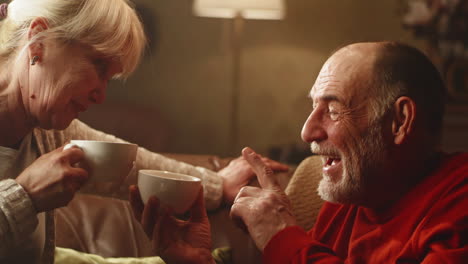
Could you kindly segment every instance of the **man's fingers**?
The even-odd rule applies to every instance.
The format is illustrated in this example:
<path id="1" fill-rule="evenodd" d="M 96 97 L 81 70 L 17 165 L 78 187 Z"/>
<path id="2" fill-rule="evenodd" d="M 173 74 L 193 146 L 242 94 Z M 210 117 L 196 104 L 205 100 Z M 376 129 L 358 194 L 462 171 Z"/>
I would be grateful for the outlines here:
<path id="1" fill-rule="evenodd" d="M 257 176 L 259 182 L 261 187 L 270 189 L 279 187 L 279 185 L 274 177 L 273 170 L 269 167 L 262 161 L 261 157 L 250 148 L 246 147 L 242 151 L 243 156 L 250 165 Z"/>
<path id="2" fill-rule="evenodd" d="M 262 160 L 265 163 L 274 171 L 287 171 L 289 170 L 289 166 L 285 164 L 281 163 L 280 162 L 269 159 L 270 158 L 263 157 Z"/>
<path id="3" fill-rule="evenodd" d="M 159 207 L 159 202 L 156 197 L 152 196 L 148 200 L 143 210 L 142 216 L 141 219 L 141 223 L 145 232 L 148 236 L 148 237 L 152 237 L 153 231 L 157 220 L 157 215 Z"/>
<path id="4" fill-rule="evenodd" d="M 235 224 L 235 225 L 241 229 L 246 233 L 248 233 L 248 229 L 247 226 L 244 221 L 244 216 L 250 212 L 250 210 L 248 206 L 244 203 L 240 202 L 235 202 L 231 208 L 230 215 L 230 217 Z"/>
<path id="5" fill-rule="evenodd" d="M 167 207 L 162 212 L 160 216 L 160 223 L 158 227 L 160 226 L 159 233 L 155 234 L 159 237 L 154 237 L 154 239 L 159 239 L 157 244 L 153 242 L 153 244 L 157 249 L 159 254 L 164 251 L 172 245 L 173 245 L 176 240 L 180 239 L 179 235 L 182 233 L 185 233 L 184 229 L 185 222 L 175 218 L 172 213 Z"/>
<path id="6" fill-rule="evenodd" d="M 192 206 L 190 210 L 191 216 L 191 221 L 194 222 L 200 222 L 204 221 L 207 217 L 206 209 L 205 206 L 204 199 L 203 186 L 200 190 L 196 200 Z"/>
<path id="7" fill-rule="evenodd" d="M 135 185 L 131 185 L 129 188 L 129 201 L 131 205 L 134 216 L 140 223 L 142 219 L 142 215 L 144 208 L 144 204 L 141 199 L 140 193 L 138 187 Z"/>
<path id="8" fill-rule="evenodd" d="M 156 251 L 155 253 L 159 255 L 164 248 L 164 243 L 163 239 L 167 237 L 167 235 L 163 234 L 170 226 L 169 226 L 167 218 L 169 217 L 169 213 L 166 207 L 164 207 L 157 211 L 157 221 L 154 226 L 152 235 L 151 239 L 153 242 L 153 246 Z M 163 226 L 162 230 L 161 226 Z"/>
<path id="9" fill-rule="evenodd" d="M 239 198 L 248 197 L 257 197 L 260 195 L 261 191 L 261 189 L 257 187 L 251 186 L 246 186 L 242 187 L 235 198 L 234 202 L 235 200 L 236 202 Z"/>

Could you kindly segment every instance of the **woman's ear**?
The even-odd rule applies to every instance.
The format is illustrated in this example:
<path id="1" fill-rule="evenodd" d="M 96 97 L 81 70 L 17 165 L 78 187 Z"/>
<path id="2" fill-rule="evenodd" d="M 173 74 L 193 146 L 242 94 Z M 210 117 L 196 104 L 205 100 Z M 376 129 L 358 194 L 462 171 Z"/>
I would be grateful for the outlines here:
<path id="1" fill-rule="evenodd" d="M 409 136 L 415 127 L 416 111 L 416 105 L 413 99 L 406 96 L 403 96 L 398 98 L 394 104 L 394 115 L 392 123 L 392 134 L 394 138 L 394 142 L 396 145 L 400 145 L 407 140 Z"/>
<path id="2" fill-rule="evenodd" d="M 28 30 L 28 39 L 29 43 L 30 43 L 28 48 L 29 58 L 31 60 L 36 56 L 37 56 L 37 60 L 35 61 L 39 61 L 43 58 L 44 52 L 44 47 L 43 38 L 38 35 L 48 29 L 47 19 L 43 18 L 39 18 L 41 17 L 34 19 L 31 23 Z"/>

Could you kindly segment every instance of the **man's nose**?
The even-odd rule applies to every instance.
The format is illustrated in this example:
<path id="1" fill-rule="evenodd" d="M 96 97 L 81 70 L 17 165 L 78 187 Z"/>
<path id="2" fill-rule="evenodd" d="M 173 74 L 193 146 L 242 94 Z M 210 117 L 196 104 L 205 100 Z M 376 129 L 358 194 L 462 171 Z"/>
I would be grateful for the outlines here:
<path id="1" fill-rule="evenodd" d="M 301 132 L 301 136 L 302 140 L 308 143 L 324 141 L 327 137 L 327 134 L 325 130 L 322 125 L 322 121 L 320 119 L 319 114 L 314 111 L 311 112 L 311 113 L 304 124 Z"/>
<path id="2" fill-rule="evenodd" d="M 103 82 L 99 87 L 97 87 L 93 90 L 91 92 L 89 96 L 89 100 L 94 103 L 97 104 L 102 104 L 105 100 L 106 96 L 107 82 Z"/>

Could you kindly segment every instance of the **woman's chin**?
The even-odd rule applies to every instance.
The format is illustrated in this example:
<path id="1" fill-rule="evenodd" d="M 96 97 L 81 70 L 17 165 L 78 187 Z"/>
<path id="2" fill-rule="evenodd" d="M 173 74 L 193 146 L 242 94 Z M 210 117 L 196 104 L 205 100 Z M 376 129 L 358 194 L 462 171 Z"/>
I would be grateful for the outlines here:
<path id="1" fill-rule="evenodd" d="M 77 119 L 77 115 L 75 116 L 71 116 L 71 115 L 69 116 L 65 118 L 65 117 L 53 119 L 51 120 L 50 125 L 41 125 L 41 128 L 46 129 L 63 130 L 67 128 L 76 117 Z"/>

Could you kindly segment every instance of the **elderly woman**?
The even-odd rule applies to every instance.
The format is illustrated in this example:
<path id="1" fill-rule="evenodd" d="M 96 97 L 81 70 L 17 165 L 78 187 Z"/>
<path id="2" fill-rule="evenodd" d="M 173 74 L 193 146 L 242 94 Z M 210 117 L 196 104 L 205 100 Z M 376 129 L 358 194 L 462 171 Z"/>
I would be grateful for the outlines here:
<path id="1" fill-rule="evenodd" d="M 66 205 L 88 177 L 87 171 L 72 166 L 83 158 L 83 152 L 77 148 L 63 150 L 63 146 L 69 139 L 82 139 L 112 141 L 118 142 L 122 140 L 95 130 L 75 119 L 79 113 L 85 111 L 93 104 L 103 103 L 108 79 L 128 76 L 137 66 L 145 44 L 144 32 L 137 15 L 126 0 L 15 0 L 0 5 L 0 90 L 3 94 L 0 98 L 0 180 L 0 263 L 52 263 L 54 251 L 54 220 L 53 209 Z M 203 179 L 204 195 L 208 209 L 217 207 L 224 196 L 228 200 L 232 199 L 240 188 L 254 175 L 240 158 L 219 173 L 166 158 L 139 147 L 136 167 L 168 170 L 192 175 Z M 283 165 L 272 162 L 280 170 L 286 169 Z"/>

